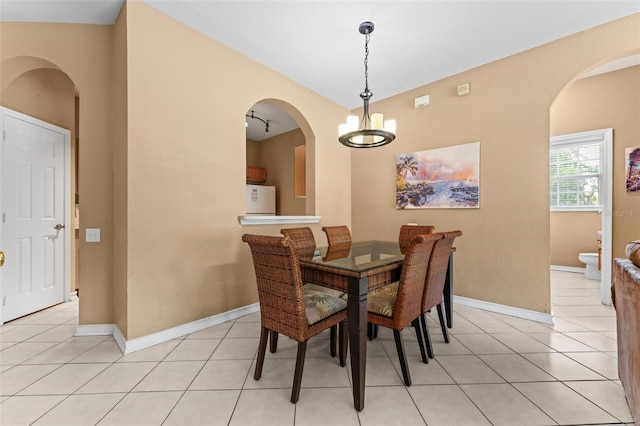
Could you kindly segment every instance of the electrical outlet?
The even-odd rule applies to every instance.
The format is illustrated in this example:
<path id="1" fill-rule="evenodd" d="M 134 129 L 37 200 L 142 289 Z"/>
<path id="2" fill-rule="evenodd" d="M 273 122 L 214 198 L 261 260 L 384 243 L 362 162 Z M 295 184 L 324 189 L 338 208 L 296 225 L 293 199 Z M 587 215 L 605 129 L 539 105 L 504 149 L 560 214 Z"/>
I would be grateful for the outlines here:
<path id="1" fill-rule="evenodd" d="M 86 234 L 85 241 L 88 242 L 100 242 L 101 240 L 100 229 L 98 228 L 87 228 L 86 230 Z"/>

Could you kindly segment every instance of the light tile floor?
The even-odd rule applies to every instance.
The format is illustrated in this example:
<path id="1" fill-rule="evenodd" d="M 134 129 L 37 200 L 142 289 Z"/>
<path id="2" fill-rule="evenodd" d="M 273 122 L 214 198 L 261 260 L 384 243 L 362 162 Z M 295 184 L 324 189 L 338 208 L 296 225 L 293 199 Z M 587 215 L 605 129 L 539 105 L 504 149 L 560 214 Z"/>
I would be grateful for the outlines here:
<path id="1" fill-rule="evenodd" d="M 437 320 L 429 319 L 436 357 L 428 365 L 422 364 L 412 329 L 403 331 L 414 386 L 403 386 L 392 333 L 380 328 L 380 338 L 368 343 L 366 409 L 358 413 L 353 409 L 349 368 L 340 368 L 337 359 L 328 356 L 328 335 L 318 336 L 309 342 L 300 400 L 296 406 L 289 401 L 296 351 L 295 342 L 281 336 L 277 354 L 268 353 L 261 381 L 252 379 L 259 332 L 259 314 L 254 314 L 177 339 L 123 356 L 112 337 L 73 337 L 78 318 L 78 301 L 66 303 L 0 326 L 0 423 L 4 426 L 33 425 L 296 425 L 541 425 L 632 424 L 632 419 L 617 375 L 615 311 L 599 303 L 599 284 L 575 273 L 551 272 L 554 326 L 456 305 L 450 345 L 443 342 Z"/>

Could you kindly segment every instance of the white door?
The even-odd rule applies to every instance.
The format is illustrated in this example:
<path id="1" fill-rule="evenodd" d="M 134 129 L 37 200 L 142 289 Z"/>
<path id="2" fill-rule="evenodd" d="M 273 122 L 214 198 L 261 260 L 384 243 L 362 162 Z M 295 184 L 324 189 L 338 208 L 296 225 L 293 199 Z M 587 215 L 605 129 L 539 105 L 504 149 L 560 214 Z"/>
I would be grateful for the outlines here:
<path id="1" fill-rule="evenodd" d="M 1 213 L 0 230 L 0 249 L 5 255 L 5 263 L 0 269 L 0 286 L 2 293 L 1 318 L 4 322 L 62 302 L 69 297 L 67 268 L 68 248 L 68 238 L 65 189 L 68 181 L 66 154 L 69 138 L 69 131 L 2 107 L 3 141 L 0 162 L 0 209 Z"/>

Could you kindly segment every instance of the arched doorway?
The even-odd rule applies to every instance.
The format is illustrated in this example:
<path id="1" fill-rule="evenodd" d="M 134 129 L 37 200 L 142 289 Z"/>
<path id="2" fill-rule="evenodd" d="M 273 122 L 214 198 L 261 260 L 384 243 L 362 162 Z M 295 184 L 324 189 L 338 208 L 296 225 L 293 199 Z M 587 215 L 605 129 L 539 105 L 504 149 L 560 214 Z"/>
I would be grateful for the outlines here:
<path id="1" fill-rule="evenodd" d="M 611 305 L 610 283 L 612 278 L 611 267 L 613 258 L 624 256 L 623 240 L 631 235 L 630 225 L 624 216 L 628 197 L 622 189 L 621 174 L 616 172 L 623 166 L 624 147 L 637 142 L 637 125 L 623 118 L 638 108 L 630 89 L 638 80 L 640 55 L 630 55 L 588 70 L 564 87 L 553 103 L 550 110 L 550 136 L 573 134 L 601 129 L 613 128 L 614 144 L 604 146 L 611 149 L 609 164 L 605 164 L 608 174 L 603 176 L 602 201 L 615 200 L 615 204 L 603 205 L 599 212 L 574 211 L 570 212 L 551 212 L 551 265 L 560 265 L 567 270 L 581 271 L 585 265 L 578 261 L 578 253 L 583 252 L 597 252 L 597 231 L 602 230 L 601 248 L 601 274 L 600 287 L 601 303 Z"/>
<path id="2" fill-rule="evenodd" d="M 20 261 L 22 266 L 18 275 L 8 270 L 2 277 L 3 295 L 8 297 L 7 304 L 11 302 L 12 295 L 20 293 L 35 294 L 39 288 L 43 294 L 61 286 L 61 293 L 55 289 L 56 296 L 15 298 L 13 307 L 4 310 L 2 319 L 6 321 L 67 300 L 78 291 L 77 266 L 78 231 L 77 204 L 77 152 L 78 92 L 72 80 L 54 64 L 38 58 L 28 57 L 18 57 L 3 62 L 1 69 L 9 74 L 2 87 L 3 129 L 13 123 L 19 126 L 18 132 L 36 132 L 30 137 L 33 149 L 28 158 L 36 162 L 33 166 L 26 162 L 21 174 L 24 179 L 11 178 L 15 187 L 16 179 L 22 182 L 17 195 L 37 225 L 42 238 L 20 238 L 20 242 L 13 241 L 16 236 L 9 232 L 1 234 L 2 243 L 10 252 L 6 253 L 10 262 Z M 2 195 L 5 204 L 16 203 L 16 198 L 10 196 L 12 188 L 4 185 Z M 55 155 L 44 153 L 40 158 L 35 144 L 40 144 L 43 149 L 49 147 Z M 22 258 L 27 254 L 40 256 L 38 260 L 31 263 Z M 15 159 L 7 155 L 3 160 L 10 169 Z M 17 210 L 14 206 L 4 205 L 3 210 L 11 212 Z M 40 192 L 43 188 L 48 188 L 44 199 Z M 34 187 L 30 190 L 23 186 L 28 182 Z M 26 300 L 17 307 L 18 300 Z M 28 249 L 38 244 L 43 247 Z M 30 229 L 35 233 L 35 223 Z M 18 139 L 24 136 L 14 135 Z"/>

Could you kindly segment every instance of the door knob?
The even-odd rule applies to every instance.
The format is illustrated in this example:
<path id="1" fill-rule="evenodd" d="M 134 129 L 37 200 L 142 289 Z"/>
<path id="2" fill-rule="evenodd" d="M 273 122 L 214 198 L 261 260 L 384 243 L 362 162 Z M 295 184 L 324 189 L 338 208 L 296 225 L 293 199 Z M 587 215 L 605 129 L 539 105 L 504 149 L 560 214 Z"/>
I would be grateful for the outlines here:
<path id="1" fill-rule="evenodd" d="M 2 267 L 3 266 L 5 261 L 5 257 L 4 252 L 0 251 L 0 267 Z"/>
<path id="2" fill-rule="evenodd" d="M 57 224 L 54 228 L 55 229 L 58 231 L 66 227 L 64 226 L 66 225 L 61 224 Z"/>

